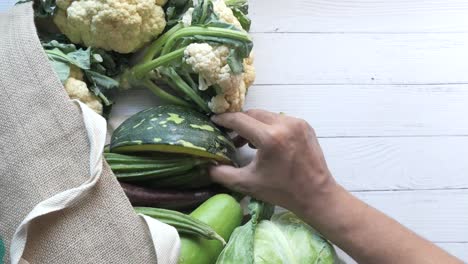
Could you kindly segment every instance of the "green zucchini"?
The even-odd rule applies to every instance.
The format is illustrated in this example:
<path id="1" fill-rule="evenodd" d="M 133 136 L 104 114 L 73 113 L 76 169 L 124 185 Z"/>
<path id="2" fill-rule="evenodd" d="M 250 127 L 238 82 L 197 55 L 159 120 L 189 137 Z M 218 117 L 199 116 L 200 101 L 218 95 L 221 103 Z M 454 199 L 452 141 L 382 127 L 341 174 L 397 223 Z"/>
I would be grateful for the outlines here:
<path id="1" fill-rule="evenodd" d="M 115 153 L 144 152 L 157 152 L 185 154 L 217 160 L 218 162 L 232 163 L 236 152 L 236 148 L 230 138 L 224 133 L 206 116 L 192 109 L 174 105 L 163 105 L 156 107 L 150 108 L 136 114 L 125 121 L 116 129 L 111 138 L 110 151 Z"/>
<path id="2" fill-rule="evenodd" d="M 226 245 L 226 241 L 218 234 L 209 225 L 186 214 L 171 210 L 157 208 L 143 207 L 134 207 L 134 210 L 138 213 L 146 215 L 159 220 L 163 222 L 176 228 L 180 234 L 186 234 L 199 236 L 209 240 L 218 240 L 223 246 Z"/>
<path id="3" fill-rule="evenodd" d="M 212 197 L 206 201 L 189 215 L 209 225 L 222 237 L 227 241 L 236 227 L 240 226 L 243 216 L 243 212 L 240 205 L 232 196 L 225 194 L 220 194 Z M 196 236 L 190 235 L 181 235 L 181 251 L 179 259 L 179 264 L 211 264 L 215 263 L 218 256 L 224 247 L 219 242 L 215 241 L 206 240 Z"/>

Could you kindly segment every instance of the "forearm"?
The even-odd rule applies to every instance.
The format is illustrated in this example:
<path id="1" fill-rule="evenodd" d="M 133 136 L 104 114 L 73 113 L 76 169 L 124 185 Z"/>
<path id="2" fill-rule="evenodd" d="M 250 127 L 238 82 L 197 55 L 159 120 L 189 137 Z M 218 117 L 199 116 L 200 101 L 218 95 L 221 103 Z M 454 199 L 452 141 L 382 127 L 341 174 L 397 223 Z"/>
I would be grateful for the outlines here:
<path id="1" fill-rule="evenodd" d="M 356 198 L 337 184 L 329 189 L 325 190 L 320 201 L 311 202 L 309 207 L 301 213 L 305 220 L 325 236 L 349 254 L 360 263 L 378 263 L 382 264 L 389 263 L 463 263 L 409 230 L 394 220 Z"/>

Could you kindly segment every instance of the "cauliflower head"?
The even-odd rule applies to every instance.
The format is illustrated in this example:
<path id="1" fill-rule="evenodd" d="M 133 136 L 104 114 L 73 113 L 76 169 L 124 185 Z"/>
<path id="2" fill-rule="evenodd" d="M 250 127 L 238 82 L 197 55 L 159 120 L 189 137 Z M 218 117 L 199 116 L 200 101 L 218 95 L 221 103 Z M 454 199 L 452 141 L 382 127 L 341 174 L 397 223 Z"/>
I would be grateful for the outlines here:
<path id="1" fill-rule="evenodd" d="M 229 48 L 223 45 L 215 46 L 205 43 L 194 43 L 187 46 L 184 52 L 184 59 L 186 64 L 190 65 L 193 71 L 199 74 L 200 78 L 200 82 L 199 90 L 205 90 L 210 86 L 216 84 L 219 88 L 217 95 L 213 97 L 209 103 L 209 107 L 214 113 L 218 114 L 226 112 L 236 112 L 241 111 L 245 101 L 245 96 L 248 88 L 253 84 L 255 77 L 255 70 L 253 64 L 253 55 L 244 60 L 244 72 L 240 74 L 234 74 L 231 70 L 228 64 L 227 59 L 229 55 Z"/>
<path id="2" fill-rule="evenodd" d="M 217 0 L 213 1 L 213 10 L 220 20 L 226 23 L 233 24 L 236 29 L 243 30 L 242 26 L 238 20 L 234 15 L 232 10 L 227 6 L 224 0 Z"/>
<path id="3" fill-rule="evenodd" d="M 53 20 L 62 33 L 63 33 L 74 43 L 115 51 L 121 53 L 130 53 L 135 51 L 159 35 L 164 29 L 166 25 L 165 14 L 161 6 L 165 4 L 166 0 L 57 0 L 57 10 Z"/>
<path id="4" fill-rule="evenodd" d="M 83 75 L 82 71 L 78 68 L 72 65 L 69 78 L 65 81 L 64 87 L 70 99 L 76 99 L 85 104 L 97 113 L 102 115 L 103 111 L 103 106 L 99 98 L 90 92 L 86 84 L 82 79 Z"/>

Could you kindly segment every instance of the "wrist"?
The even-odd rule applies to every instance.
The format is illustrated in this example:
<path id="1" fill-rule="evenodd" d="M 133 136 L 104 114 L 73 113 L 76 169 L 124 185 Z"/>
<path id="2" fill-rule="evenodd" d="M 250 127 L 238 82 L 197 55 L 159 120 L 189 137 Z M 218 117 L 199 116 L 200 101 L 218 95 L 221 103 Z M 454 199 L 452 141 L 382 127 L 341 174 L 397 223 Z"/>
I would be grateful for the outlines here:
<path id="1" fill-rule="evenodd" d="M 337 201 L 341 195 L 340 194 L 343 189 L 333 178 L 331 174 L 327 171 L 321 176 L 313 175 L 314 181 L 313 188 L 311 188 L 311 184 L 303 184 L 301 187 L 305 189 L 299 193 L 306 194 L 299 197 L 297 197 L 297 210 L 296 214 L 301 216 L 305 219 L 315 218 L 319 215 L 325 213 L 330 210 Z"/>
<path id="2" fill-rule="evenodd" d="M 300 213 L 299 214 L 305 220 L 314 227 L 318 225 L 326 224 L 332 222 L 336 218 L 340 216 L 340 211 L 341 206 L 345 204 L 347 199 L 348 192 L 340 185 L 333 180 L 333 178 L 330 178 L 330 181 L 326 184 L 323 185 L 321 189 L 312 194 L 304 203 Z"/>

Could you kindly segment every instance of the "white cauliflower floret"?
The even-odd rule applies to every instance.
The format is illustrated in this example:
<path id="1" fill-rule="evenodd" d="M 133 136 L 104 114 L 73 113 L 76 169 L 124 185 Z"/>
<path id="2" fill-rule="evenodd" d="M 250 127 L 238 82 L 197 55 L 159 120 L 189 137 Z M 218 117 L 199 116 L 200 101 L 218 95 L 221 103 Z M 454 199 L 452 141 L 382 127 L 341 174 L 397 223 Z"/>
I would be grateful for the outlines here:
<path id="1" fill-rule="evenodd" d="M 221 94 L 219 95 L 214 96 L 208 104 L 209 108 L 215 113 L 223 113 L 227 112 L 230 107 L 230 105 L 225 98 L 224 95 Z"/>
<path id="2" fill-rule="evenodd" d="M 216 83 L 221 89 L 219 94 L 212 98 L 209 104 L 210 109 L 215 113 L 234 112 L 241 111 L 245 101 L 245 96 L 247 88 L 251 86 L 255 78 L 255 70 L 253 66 L 253 55 L 244 60 L 245 72 L 240 74 L 234 74 L 227 63 L 227 59 L 229 55 L 229 48 L 222 45 L 214 47 L 206 43 L 195 43 L 189 45 L 185 50 L 184 54 L 185 62 L 192 67 L 193 71 L 199 74 L 200 78 L 200 90 L 204 90 Z"/>
<path id="3" fill-rule="evenodd" d="M 244 64 L 243 62 L 244 70 L 244 82 L 247 90 L 254 82 L 256 77 L 256 75 L 255 68 L 253 64 L 254 64 L 254 57 L 253 52 L 251 52 L 248 58 L 244 59 Z"/>
<path id="4" fill-rule="evenodd" d="M 103 110 L 103 106 L 99 98 L 90 92 L 86 84 L 82 79 L 83 75 L 82 71 L 76 67 L 71 67 L 70 76 L 66 81 L 64 85 L 66 91 L 70 98 L 71 99 L 76 99 L 80 101 L 85 104 L 97 113 L 102 115 Z"/>
<path id="5" fill-rule="evenodd" d="M 230 51 L 228 47 L 224 45 L 219 45 L 221 46 L 216 46 L 213 50 L 213 51 L 218 58 L 220 58 L 222 66 L 227 64 L 227 59 L 230 53 Z"/>
<path id="6" fill-rule="evenodd" d="M 230 95 L 236 93 L 237 90 L 241 83 L 243 83 L 243 74 L 233 74 L 229 66 L 227 64 L 224 66 L 219 70 L 217 78 L 218 78 L 217 83 L 222 89 L 223 93 L 226 94 Z"/>
<path id="7" fill-rule="evenodd" d="M 231 9 L 225 4 L 224 0 L 215 0 L 213 3 L 213 10 L 214 12 L 218 17 L 221 21 L 234 25 L 237 29 L 242 30 L 243 30 L 242 26 L 238 20 L 234 15 Z"/>
<path id="8" fill-rule="evenodd" d="M 200 87 L 200 90 L 204 90 L 209 87 L 207 87 L 216 83 L 218 79 L 218 73 L 220 68 L 222 64 L 221 59 L 214 51 L 213 47 L 208 44 L 204 43 L 193 43 L 188 46 L 184 51 L 185 61 L 187 64 L 191 65 L 193 70 L 197 73 L 199 73 L 201 77 L 203 77 L 205 82 L 207 86 L 205 87 Z"/>
<path id="9" fill-rule="evenodd" d="M 166 24 L 164 11 L 160 5 L 164 4 L 166 0 L 57 0 L 57 5 L 58 9 L 54 18 L 54 22 L 58 27 L 73 43 L 82 44 L 107 50 L 113 50 L 122 53 L 130 53 L 137 50 L 160 34 L 164 29 Z"/>
<path id="10" fill-rule="evenodd" d="M 189 8 L 183 15 L 181 20 L 184 27 L 187 27 L 191 25 L 192 21 L 193 14 L 194 8 Z"/>

